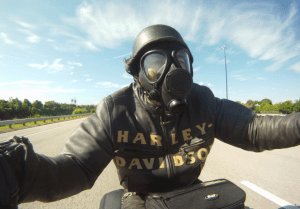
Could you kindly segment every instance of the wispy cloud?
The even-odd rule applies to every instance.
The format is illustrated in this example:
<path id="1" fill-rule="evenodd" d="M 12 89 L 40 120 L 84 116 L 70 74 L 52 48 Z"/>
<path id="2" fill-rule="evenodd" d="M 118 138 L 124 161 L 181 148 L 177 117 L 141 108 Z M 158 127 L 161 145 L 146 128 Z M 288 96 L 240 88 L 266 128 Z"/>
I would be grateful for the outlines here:
<path id="1" fill-rule="evenodd" d="M 11 40 L 6 33 L 1 32 L 0 35 L 0 40 L 2 40 L 5 44 L 16 45 L 17 43 Z"/>
<path id="2" fill-rule="evenodd" d="M 204 82 L 200 82 L 197 84 L 201 85 L 210 86 L 208 87 L 212 87 L 214 86 L 210 83 Z"/>
<path id="3" fill-rule="evenodd" d="M 33 34 L 26 39 L 27 41 L 32 43 L 36 43 L 40 42 L 41 38 L 38 36 Z"/>
<path id="4" fill-rule="evenodd" d="M 46 60 L 44 63 L 45 64 L 28 64 L 28 66 L 35 68 L 42 69 L 46 69 L 51 73 L 60 72 L 58 71 L 72 70 L 74 67 L 75 66 L 65 65 L 61 63 L 62 58 L 58 58 L 57 60 L 56 58 L 50 66 Z"/>
<path id="5" fill-rule="evenodd" d="M 255 79 L 260 80 L 264 80 L 266 79 L 262 77 L 258 77 Z"/>
<path id="6" fill-rule="evenodd" d="M 15 20 L 16 23 L 25 28 L 30 29 L 35 29 L 38 27 L 34 25 L 26 22 L 17 20 L 16 22 Z"/>
<path id="7" fill-rule="evenodd" d="M 0 85 L 4 86 L 5 85 L 17 85 L 26 84 L 41 85 L 47 85 L 53 83 L 52 81 L 38 81 L 26 80 L 22 80 L 20 81 L 8 82 L 0 83 Z"/>
<path id="8" fill-rule="evenodd" d="M 77 80 L 73 80 L 70 82 L 74 83 L 78 81 Z"/>
<path id="9" fill-rule="evenodd" d="M 184 38 L 187 40 L 193 40 L 197 39 L 197 36 L 200 29 L 200 20 L 203 15 L 203 8 L 199 7 L 195 8 L 183 1 L 165 1 L 163 2 L 156 0 L 150 2 L 146 2 L 144 6 L 137 8 L 135 3 L 113 2 L 106 3 L 104 2 L 82 3 L 77 9 L 75 18 L 64 18 L 65 22 L 73 26 L 77 26 L 82 29 L 87 33 L 92 44 L 103 47 L 113 48 L 120 45 L 124 41 L 134 38 L 141 30 L 147 26 L 160 23 L 170 25 L 182 31 L 186 31 Z M 151 13 L 147 12 L 146 16 L 144 15 L 146 11 L 153 11 Z M 110 19 L 110 24 L 107 24 L 107 19 Z"/>
<path id="10" fill-rule="evenodd" d="M 250 60 L 246 62 L 246 65 L 252 66 L 253 65 L 259 62 L 257 61 L 259 60 Z"/>
<path id="11" fill-rule="evenodd" d="M 45 61 L 44 64 L 28 64 L 28 66 L 35 68 L 41 69 L 45 68 L 49 66 L 48 64 L 49 63 Z"/>
<path id="12" fill-rule="evenodd" d="M 17 29 L 17 31 L 21 32 L 29 36 L 26 38 L 27 43 L 28 42 L 33 43 L 39 43 L 41 39 L 41 37 L 33 33 L 33 32 L 26 28 L 27 29 L 20 28 L 22 29 Z"/>
<path id="13" fill-rule="evenodd" d="M 197 67 L 193 69 L 193 73 L 194 72 L 200 71 L 200 68 L 202 67 Z"/>
<path id="14" fill-rule="evenodd" d="M 123 58 L 132 54 L 132 52 L 122 55 L 120 55 L 112 58 L 115 58 L 113 59 Z"/>
<path id="15" fill-rule="evenodd" d="M 133 76 L 130 75 L 126 72 L 124 72 L 122 76 L 123 77 L 129 79 L 133 79 Z"/>
<path id="16" fill-rule="evenodd" d="M 65 66 L 59 62 L 63 59 L 61 58 L 58 59 L 54 60 L 53 64 L 51 65 L 49 65 L 49 69 L 50 69 L 56 72 L 59 71 L 65 70 Z"/>
<path id="17" fill-rule="evenodd" d="M 243 75 L 236 75 L 238 74 L 232 76 L 235 80 L 244 81 L 249 79 Z"/>
<path id="18" fill-rule="evenodd" d="M 26 80 L 21 80 L 17 81 L 0 83 L 0 85 L 2 89 L 0 98 L 5 99 L 7 99 L 12 96 L 17 97 L 22 100 L 26 98 L 33 102 L 33 101 L 37 99 L 42 101 L 44 97 L 50 99 L 48 97 L 50 93 L 80 93 L 86 91 L 83 89 L 68 89 L 61 87 L 63 86 L 53 87 L 54 82 L 50 81 L 46 81 Z"/>
<path id="19" fill-rule="evenodd" d="M 106 88 L 117 88 L 121 87 L 121 85 L 110 82 L 99 82 L 95 85 L 100 86 Z"/>
<path id="20" fill-rule="evenodd" d="M 81 93 L 86 91 L 83 89 L 66 89 L 59 87 L 42 86 L 44 85 L 39 86 L 39 88 L 33 87 L 29 85 L 24 85 L 18 86 L 20 85 L 16 85 L 14 86 L 9 88 L 2 92 L 1 93 L 1 98 L 6 99 L 13 95 L 16 97 L 21 100 L 25 99 L 25 98 L 32 102 L 36 100 L 37 99 L 43 102 L 48 101 L 50 100 L 48 99 L 53 99 L 51 95 L 49 98 L 49 94 L 53 93 L 57 94 L 58 93 L 64 93 L 73 95 L 75 93 Z"/>
<path id="21" fill-rule="evenodd" d="M 205 43 L 209 45 L 217 44 L 222 39 L 226 39 L 235 44 L 245 51 L 250 57 L 259 59 L 260 60 L 271 60 L 275 63 L 266 68 L 266 70 L 272 71 L 280 69 L 283 63 L 291 58 L 300 54 L 300 50 L 295 46 L 295 30 L 293 26 L 295 20 L 294 16 L 297 11 L 290 9 L 288 17 L 284 19 L 278 15 L 280 13 L 274 13 L 265 6 L 270 6 L 272 4 L 266 5 L 266 3 L 250 5 L 253 3 L 242 3 L 234 6 L 229 9 L 225 13 L 217 8 L 207 16 L 208 24 Z M 274 7 L 279 7 L 276 5 L 272 5 Z"/>
<path id="22" fill-rule="evenodd" d="M 221 40 L 227 40 L 232 43 L 245 52 L 252 58 L 263 60 L 270 60 L 275 62 L 265 69 L 270 71 L 279 70 L 283 63 L 300 54 L 300 43 L 295 43 L 296 33 L 295 24 L 297 9 L 291 7 L 288 15 L 282 17 L 281 13 L 273 11 L 279 10 L 280 5 L 272 3 L 241 3 L 237 4 L 225 3 L 212 7 L 206 4 L 201 4 L 195 5 L 190 2 L 180 1 L 162 1 L 155 0 L 150 2 L 146 2 L 144 6 L 137 9 L 134 3 L 112 2 L 97 2 L 89 3 L 85 1 L 77 8 L 76 17 L 72 18 L 64 18 L 64 22 L 70 25 L 77 27 L 88 35 L 88 39 L 77 37 L 76 40 L 81 42 L 86 47 L 94 50 L 100 47 L 114 48 L 129 39 L 133 39 L 141 30 L 147 26 L 158 23 L 170 25 L 177 29 L 184 37 L 187 41 L 198 41 L 199 37 L 203 37 L 202 44 L 209 45 L 215 45 L 220 44 Z M 236 50 L 228 49 L 227 53 L 232 54 L 238 53 Z M 215 62 L 219 62 L 211 56 L 208 61 Z M 107 19 L 111 21 L 107 25 Z M 274 10 L 269 10 L 271 6 Z M 149 15 L 148 11 L 153 11 Z"/>
<path id="23" fill-rule="evenodd" d="M 289 68 L 292 70 L 296 71 L 296 72 L 300 73 L 300 62 L 298 62 L 294 64 Z"/>
<path id="24" fill-rule="evenodd" d="M 75 65 L 80 67 L 84 66 L 80 63 L 74 62 L 70 62 L 69 60 L 68 64 L 71 65 Z"/>
<path id="25" fill-rule="evenodd" d="M 220 64 L 225 64 L 225 59 L 221 59 L 217 58 L 215 54 L 213 54 L 205 58 L 205 61 L 209 63 Z M 231 60 L 227 60 L 226 58 L 226 63 L 229 63 L 230 61 Z"/>
<path id="26" fill-rule="evenodd" d="M 53 47 L 57 50 L 62 51 L 78 51 L 83 48 L 83 49 L 87 49 L 93 51 L 98 51 L 99 49 L 92 41 L 75 34 L 69 31 L 69 27 L 65 26 L 56 25 L 52 25 L 50 29 L 50 35 L 54 37 L 63 37 L 63 41 L 56 42 L 56 41 L 52 43 Z"/>
<path id="27" fill-rule="evenodd" d="M 94 79 L 86 79 L 86 81 L 90 82 L 91 81 Z"/>

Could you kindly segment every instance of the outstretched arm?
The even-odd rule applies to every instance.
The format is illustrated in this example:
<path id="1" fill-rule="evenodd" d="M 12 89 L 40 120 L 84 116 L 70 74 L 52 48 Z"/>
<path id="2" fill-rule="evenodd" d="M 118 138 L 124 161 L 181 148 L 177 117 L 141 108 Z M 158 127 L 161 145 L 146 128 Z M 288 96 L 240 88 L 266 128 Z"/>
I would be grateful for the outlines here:
<path id="1" fill-rule="evenodd" d="M 229 100 L 221 100 L 216 97 L 216 137 L 221 140 L 232 145 L 242 148 L 242 149 L 259 152 L 267 150 L 286 148 L 300 145 L 300 113 L 296 113 L 285 116 L 259 116 L 253 111 L 247 108 L 242 105 Z"/>
<path id="2" fill-rule="evenodd" d="M 60 155 L 53 157 L 48 157 L 34 152 L 32 145 L 27 138 L 14 137 L 13 139 L 6 143 L 6 150 L 2 155 L 14 174 L 20 189 L 15 195 L 18 200 L 18 204 L 22 203 L 35 201 L 48 202 L 59 200 L 76 194 L 92 187 L 97 178 L 112 159 L 113 148 L 106 124 L 108 115 L 105 107 L 102 102 L 98 107 L 97 112 L 85 120 L 74 132 L 66 143 Z M 1 148 L 5 146 L 0 146 Z"/>

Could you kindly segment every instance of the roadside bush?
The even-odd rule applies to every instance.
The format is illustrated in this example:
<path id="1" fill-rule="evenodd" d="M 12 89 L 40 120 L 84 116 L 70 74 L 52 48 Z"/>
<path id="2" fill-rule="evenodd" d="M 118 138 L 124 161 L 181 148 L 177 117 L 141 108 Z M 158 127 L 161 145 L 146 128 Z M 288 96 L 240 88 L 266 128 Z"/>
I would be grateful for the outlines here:
<path id="1" fill-rule="evenodd" d="M 78 114 L 82 114 L 87 113 L 87 110 L 85 109 L 80 109 L 79 108 L 75 109 L 72 113 L 72 115 Z"/>

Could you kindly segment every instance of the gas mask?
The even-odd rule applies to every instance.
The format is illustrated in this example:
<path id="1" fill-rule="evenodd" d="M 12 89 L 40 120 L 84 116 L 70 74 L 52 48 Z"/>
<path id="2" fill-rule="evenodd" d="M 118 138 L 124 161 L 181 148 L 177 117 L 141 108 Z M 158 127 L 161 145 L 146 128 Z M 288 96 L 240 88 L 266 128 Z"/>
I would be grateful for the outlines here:
<path id="1" fill-rule="evenodd" d="M 169 48 L 165 47 L 166 48 L 158 48 L 147 52 L 140 58 L 140 64 L 139 79 L 145 91 L 147 98 L 155 104 L 160 103 L 164 108 L 166 115 L 176 115 L 184 111 L 187 107 L 187 98 L 190 92 L 193 81 L 192 79 L 193 75 L 190 52 L 186 48 L 180 47 L 174 49 L 173 47 Z"/>

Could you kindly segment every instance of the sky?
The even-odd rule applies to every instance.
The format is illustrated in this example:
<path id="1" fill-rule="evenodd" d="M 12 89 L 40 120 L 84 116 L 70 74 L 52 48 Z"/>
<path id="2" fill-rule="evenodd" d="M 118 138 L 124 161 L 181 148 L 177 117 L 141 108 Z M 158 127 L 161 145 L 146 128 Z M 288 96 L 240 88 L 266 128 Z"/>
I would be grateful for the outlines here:
<path id="1" fill-rule="evenodd" d="M 228 100 L 245 102 L 250 99 L 259 101 L 266 98 L 271 99 L 273 104 L 290 100 L 294 101 L 300 99 L 300 28 L 299 1 L 292 0 L 246 1 L 242 0 L 228 1 L 168 0 L 162 1 L 158 0 L 144 1 L 133 0 L 129 1 L 113 0 L 107 1 L 85 0 L 68 0 L 64 1 L 56 0 L 0 0 L 0 99 L 9 100 L 10 97 L 22 100 L 27 99 L 32 102 L 38 100 L 42 102 L 51 101 L 70 104 L 75 97 L 78 105 L 96 105 L 105 97 L 133 82 L 133 77 L 126 73 L 123 59 L 131 56 L 132 46 L 138 33 L 146 27 L 155 24 L 166 24 L 176 29 L 182 36 L 190 49 L 193 56 L 194 82 L 209 87 L 217 98 L 226 98 L 226 80 L 224 51 L 221 46 L 226 46 L 227 77 L 228 87 Z"/>

